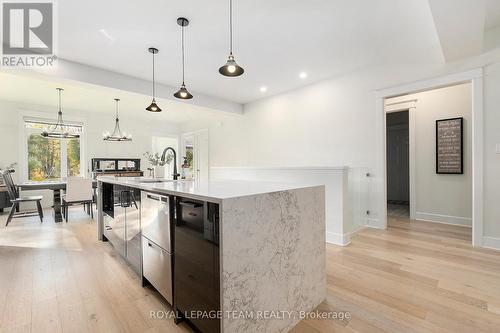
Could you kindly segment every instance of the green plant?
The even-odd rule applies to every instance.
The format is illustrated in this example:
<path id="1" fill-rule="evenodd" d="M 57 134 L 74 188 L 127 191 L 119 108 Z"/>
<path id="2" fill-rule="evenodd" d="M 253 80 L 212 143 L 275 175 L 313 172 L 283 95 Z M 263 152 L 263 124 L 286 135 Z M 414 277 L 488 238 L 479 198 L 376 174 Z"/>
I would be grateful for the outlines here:
<path id="1" fill-rule="evenodd" d="M 163 166 L 167 164 L 170 164 L 173 159 L 173 158 L 172 154 L 168 154 L 165 159 L 165 161 L 162 161 L 160 156 L 159 153 L 151 154 L 153 153 L 147 152 L 143 154 L 144 156 L 147 160 L 152 166 Z"/>

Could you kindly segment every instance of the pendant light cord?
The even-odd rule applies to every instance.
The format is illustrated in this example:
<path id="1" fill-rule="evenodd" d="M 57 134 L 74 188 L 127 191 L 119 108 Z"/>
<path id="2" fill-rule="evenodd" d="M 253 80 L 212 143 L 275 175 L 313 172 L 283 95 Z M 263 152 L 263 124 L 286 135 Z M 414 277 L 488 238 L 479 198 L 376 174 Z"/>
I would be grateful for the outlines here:
<path id="1" fill-rule="evenodd" d="M 233 46 L 233 35 L 232 37 L 233 32 L 233 28 L 232 7 L 232 0 L 230 0 L 230 4 L 229 8 L 230 14 L 229 12 L 230 22 L 230 53 L 232 56 Z"/>
<path id="2" fill-rule="evenodd" d="M 152 55 L 153 53 L 153 67 L 152 74 L 153 82 L 153 86 L 152 90 L 153 100 L 155 99 L 155 64 L 154 60 L 155 58 L 155 54 L 153 51 Z"/>
<path id="3" fill-rule="evenodd" d="M 117 121 L 118 119 L 118 104 L 119 100 L 115 99 L 116 103 L 116 117 L 115 117 Z"/>
<path id="4" fill-rule="evenodd" d="M 62 89 L 60 88 L 58 88 L 59 100 L 59 114 L 62 113 L 61 100 L 61 93 Z"/>
<path id="5" fill-rule="evenodd" d="M 181 26 L 182 36 L 182 72 L 182 85 L 186 84 L 185 83 L 185 59 L 184 42 L 184 25 Z"/>
<path id="6" fill-rule="evenodd" d="M 63 132 L 64 128 L 63 128 L 62 109 L 62 104 L 61 100 L 62 100 L 61 94 L 62 90 L 61 88 L 57 88 L 58 92 L 59 105 L 58 116 L 57 122 L 52 131 L 54 132 L 56 131 L 58 126 L 60 127 L 61 132 Z"/>
<path id="7" fill-rule="evenodd" d="M 116 103 L 116 114 L 115 123 L 115 127 L 112 134 L 113 137 L 122 137 L 122 133 L 120 128 L 118 114 L 118 109 L 119 99 L 115 99 Z"/>

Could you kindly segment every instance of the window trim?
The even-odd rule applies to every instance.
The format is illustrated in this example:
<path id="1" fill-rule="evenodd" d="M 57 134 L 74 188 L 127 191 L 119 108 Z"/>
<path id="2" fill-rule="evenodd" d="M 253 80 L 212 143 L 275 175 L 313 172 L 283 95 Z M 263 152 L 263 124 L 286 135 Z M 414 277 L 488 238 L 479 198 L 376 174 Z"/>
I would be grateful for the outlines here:
<path id="1" fill-rule="evenodd" d="M 19 118 L 18 122 L 19 130 L 19 170 L 18 182 L 25 182 L 29 181 L 28 172 L 28 140 L 29 129 L 26 128 L 25 121 L 41 121 L 49 123 L 53 122 L 56 123 L 55 112 L 43 112 L 24 110 L 19 111 Z M 73 116 L 65 114 L 64 117 L 65 124 L 82 126 L 82 131 L 80 137 L 80 175 L 86 177 L 87 168 L 86 167 L 87 156 L 86 152 L 87 142 L 86 131 L 87 133 L 87 122 L 86 118 Z M 61 168 L 63 167 L 63 162 L 66 166 L 66 159 L 62 157 Z"/>

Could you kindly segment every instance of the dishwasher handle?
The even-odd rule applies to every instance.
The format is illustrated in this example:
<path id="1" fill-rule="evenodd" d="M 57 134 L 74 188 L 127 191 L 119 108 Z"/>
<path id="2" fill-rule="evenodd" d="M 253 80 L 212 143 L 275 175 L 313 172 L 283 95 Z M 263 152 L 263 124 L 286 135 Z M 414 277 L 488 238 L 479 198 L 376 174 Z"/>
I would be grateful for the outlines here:
<path id="1" fill-rule="evenodd" d="M 159 198 L 161 197 L 150 194 L 148 194 L 146 195 L 147 199 L 156 200 L 154 201 L 158 201 L 161 199 Z"/>
<path id="2" fill-rule="evenodd" d="M 198 203 L 189 201 L 180 201 L 179 203 L 180 205 L 192 208 L 198 208 L 203 206 L 203 204 L 202 203 Z"/>

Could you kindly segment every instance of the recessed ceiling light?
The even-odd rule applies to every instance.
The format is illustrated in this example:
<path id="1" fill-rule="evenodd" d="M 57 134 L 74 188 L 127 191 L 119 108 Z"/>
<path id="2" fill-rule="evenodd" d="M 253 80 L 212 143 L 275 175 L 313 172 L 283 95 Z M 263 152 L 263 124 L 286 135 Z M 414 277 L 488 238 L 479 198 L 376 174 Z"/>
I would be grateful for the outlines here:
<path id="1" fill-rule="evenodd" d="M 264 93 L 267 92 L 267 87 L 266 86 L 262 86 L 260 89 L 260 92 Z"/>
<path id="2" fill-rule="evenodd" d="M 299 75 L 300 78 L 303 79 L 307 78 L 308 74 L 305 72 L 301 72 Z"/>

